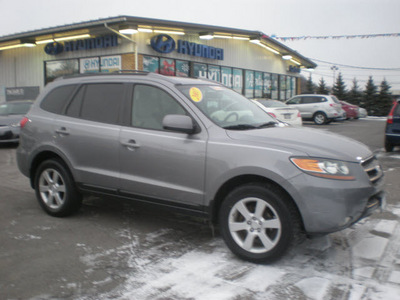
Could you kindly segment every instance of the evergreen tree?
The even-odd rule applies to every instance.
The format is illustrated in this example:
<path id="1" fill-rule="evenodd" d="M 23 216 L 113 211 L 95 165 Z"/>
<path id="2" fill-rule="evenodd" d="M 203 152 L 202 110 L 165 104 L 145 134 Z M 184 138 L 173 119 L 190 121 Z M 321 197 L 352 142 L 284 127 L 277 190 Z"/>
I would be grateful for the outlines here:
<path id="1" fill-rule="evenodd" d="M 387 116 L 390 110 L 392 103 L 392 97 L 390 91 L 390 86 L 387 82 L 385 78 L 381 83 L 378 97 L 375 109 L 376 110 L 375 115 L 380 116 Z"/>
<path id="2" fill-rule="evenodd" d="M 328 87 L 327 87 L 323 77 L 320 80 L 319 84 L 316 91 L 318 95 L 319 94 L 329 95 L 329 91 Z"/>
<path id="3" fill-rule="evenodd" d="M 362 106 L 363 108 L 362 97 L 362 93 L 359 89 L 359 87 L 356 78 L 354 78 L 353 81 L 353 85 L 351 89 L 348 94 L 348 99 L 347 99 L 349 103 L 359 106 Z"/>
<path id="4" fill-rule="evenodd" d="M 377 87 L 374 83 L 374 82 L 371 75 L 368 80 L 365 89 L 363 93 L 363 102 L 364 106 L 368 113 L 368 115 L 373 116 L 375 115 L 375 108 L 377 100 Z"/>
<path id="5" fill-rule="evenodd" d="M 347 95 L 346 86 L 342 77 L 342 75 L 340 72 L 333 87 L 332 88 L 332 94 L 333 94 L 340 100 L 345 100 L 347 99 Z"/>
<path id="6" fill-rule="evenodd" d="M 315 90 L 314 83 L 313 84 L 311 76 L 310 74 L 309 78 L 306 83 L 306 89 L 305 93 L 308 94 L 313 94 Z"/>

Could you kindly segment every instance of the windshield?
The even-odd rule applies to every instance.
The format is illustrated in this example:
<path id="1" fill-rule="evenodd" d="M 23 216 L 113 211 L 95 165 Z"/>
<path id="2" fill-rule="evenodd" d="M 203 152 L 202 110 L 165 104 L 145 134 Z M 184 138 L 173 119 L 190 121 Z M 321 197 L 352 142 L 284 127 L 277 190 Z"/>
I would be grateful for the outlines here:
<path id="1" fill-rule="evenodd" d="M 224 87 L 212 85 L 185 85 L 176 87 L 204 113 L 208 118 L 221 127 L 227 129 L 240 130 L 260 128 L 277 124 L 276 120 L 270 116 L 250 100 L 234 91 Z"/>
<path id="2" fill-rule="evenodd" d="M 0 105 L 0 116 L 13 115 L 22 115 L 26 114 L 29 110 L 31 106 L 31 103 L 5 103 Z"/>

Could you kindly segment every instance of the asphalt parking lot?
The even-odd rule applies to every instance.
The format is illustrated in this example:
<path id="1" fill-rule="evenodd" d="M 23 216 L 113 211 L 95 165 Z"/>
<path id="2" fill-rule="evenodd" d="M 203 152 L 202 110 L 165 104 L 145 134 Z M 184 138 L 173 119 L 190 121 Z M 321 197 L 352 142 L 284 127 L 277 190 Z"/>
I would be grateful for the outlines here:
<path id="1" fill-rule="evenodd" d="M 400 149 L 390 154 L 383 151 L 383 133 L 385 122 L 381 119 L 359 119 L 319 126 L 307 122 L 304 126 L 335 132 L 354 138 L 368 145 L 377 155 L 385 172 L 388 208 L 385 212 L 377 213 L 346 230 L 324 237 L 305 241 L 281 260 L 271 265 L 256 265 L 239 260 L 227 249 L 218 233 L 214 237 L 207 224 L 198 219 L 142 207 L 126 201 L 91 197 L 85 199 L 82 210 L 74 216 L 60 219 L 48 216 L 41 210 L 29 185 L 29 180 L 20 174 L 16 165 L 15 152 L 16 146 L 0 144 L 0 299 L 196 299 L 367 299 L 400 299 L 400 155 Z"/>

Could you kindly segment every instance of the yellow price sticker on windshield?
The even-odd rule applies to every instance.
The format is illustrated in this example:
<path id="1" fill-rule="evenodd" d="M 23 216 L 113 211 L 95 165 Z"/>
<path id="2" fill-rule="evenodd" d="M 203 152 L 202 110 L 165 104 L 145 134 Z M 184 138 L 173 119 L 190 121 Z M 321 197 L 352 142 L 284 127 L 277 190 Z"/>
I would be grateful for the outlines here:
<path id="1" fill-rule="evenodd" d="M 196 87 L 192 87 L 189 92 L 190 96 L 192 100 L 192 101 L 196 102 L 200 102 L 203 98 L 203 96 L 201 90 Z"/>

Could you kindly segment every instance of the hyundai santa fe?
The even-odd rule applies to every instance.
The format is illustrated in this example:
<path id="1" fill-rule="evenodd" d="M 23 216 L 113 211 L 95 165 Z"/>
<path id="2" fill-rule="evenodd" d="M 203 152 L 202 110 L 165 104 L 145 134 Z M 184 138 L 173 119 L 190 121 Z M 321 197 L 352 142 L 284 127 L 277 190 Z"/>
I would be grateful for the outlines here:
<path id="1" fill-rule="evenodd" d="M 346 118 L 345 112 L 342 110 L 342 106 L 337 98 L 333 95 L 304 94 L 295 96 L 286 101 L 287 105 L 297 108 L 300 112 L 301 116 L 303 120 L 312 120 L 315 124 L 320 125 L 327 124 L 335 120 L 340 120 Z"/>
<path id="2" fill-rule="evenodd" d="M 218 224 L 223 238 L 230 250 L 238 256 L 251 262 L 266 263 L 278 259 L 300 236 L 329 233 L 346 228 L 384 205 L 383 172 L 375 156 L 365 145 L 350 139 L 318 130 L 283 126 L 247 98 L 217 83 L 198 79 L 170 77 L 150 73 L 134 72 L 130 74 L 90 75 L 59 79 L 46 86 L 31 110 L 21 122 L 21 141 L 16 153 L 20 172 L 29 177 L 40 206 L 50 215 L 60 217 L 70 215 L 78 210 L 82 202 L 82 195 L 91 194 L 105 195 L 154 204 L 207 218 L 213 224 Z"/>

